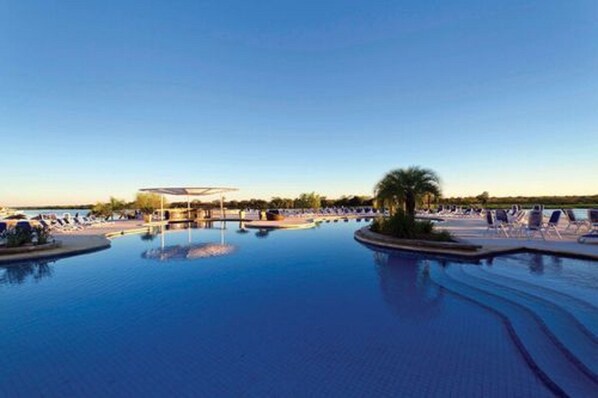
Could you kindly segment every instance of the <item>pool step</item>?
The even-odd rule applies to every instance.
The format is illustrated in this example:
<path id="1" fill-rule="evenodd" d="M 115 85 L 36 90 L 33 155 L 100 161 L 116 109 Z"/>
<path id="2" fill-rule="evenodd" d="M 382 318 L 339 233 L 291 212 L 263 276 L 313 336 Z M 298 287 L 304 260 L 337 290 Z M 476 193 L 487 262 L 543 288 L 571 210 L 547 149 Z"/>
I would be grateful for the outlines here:
<path id="1" fill-rule="evenodd" d="M 547 273 L 541 276 L 535 275 L 528 270 L 523 273 L 516 268 L 522 266 L 515 263 L 513 268 L 503 265 L 492 265 L 492 273 L 498 275 L 520 280 L 527 277 L 526 282 L 542 288 L 560 292 L 568 295 L 595 307 L 597 307 L 598 303 L 595 284 L 593 287 L 585 283 L 580 284 L 584 279 L 580 277 L 578 280 L 573 279 L 569 279 L 565 276 L 562 277 L 551 273 Z"/>
<path id="2" fill-rule="evenodd" d="M 506 286 L 471 275 L 466 270 L 474 266 L 461 265 L 449 267 L 446 272 L 457 280 L 514 303 L 531 312 L 546 329 L 547 333 L 573 362 L 578 362 L 578 366 L 592 378 L 598 381 L 598 343 L 593 335 L 569 313 L 560 307 L 546 300 Z"/>
<path id="3" fill-rule="evenodd" d="M 494 273 L 492 271 L 479 266 L 472 266 L 463 269 L 468 273 L 483 279 L 497 283 L 540 298 L 560 307 L 569 313 L 591 333 L 594 339 L 598 339 L 598 307 L 565 293 L 549 288 L 515 278 Z"/>
<path id="4" fill-rule="evenodd" d="M 439 264 L 431 264 L 429 274 L 433 281 L 448 290 L 460 296 L 475 302 L 500 316 L 503 320 L 512 338 L 530 366 L 554 393 L 561 396 L 586 397 L 594 395 L 598 388 L 598 382 L 581 370 L 577 363 L 573 362 L 546 332 L 544 326 L 533 313 L 517 304 L 455 279 Z"/>

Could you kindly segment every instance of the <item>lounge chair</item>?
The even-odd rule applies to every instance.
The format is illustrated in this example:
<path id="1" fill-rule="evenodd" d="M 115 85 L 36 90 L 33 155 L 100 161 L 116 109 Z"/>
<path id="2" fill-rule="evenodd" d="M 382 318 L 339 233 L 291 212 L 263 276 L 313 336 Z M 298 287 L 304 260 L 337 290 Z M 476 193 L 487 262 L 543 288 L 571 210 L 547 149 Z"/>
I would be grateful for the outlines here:
<path id="1" fill-rule="evenodd" d="M 527 238 L 530 239 L 532 238 L 534 234 L 539 233 L 544 241 L 546 238 L 544 234 L 545 229 L 543 225 L 543 215 L 542 211 L 538 210 L 533 210 L 529 212 L 528 222 L 527 225 L 523 227 L 522 232 L 526 232 Z"/>
<path id="2" fill-rule="evenodd" d="M 562 236 L 560 234 L 558 230 L 558 224 L 562 213 L 560 210 L 557 210 L 553 211 L 548 222 L 544 225 L 544 227 L 547 233 L 554 232 L 558 237 L 558 238 L 562 240 Z"/>
<path id="3" fill-rule="evenodd" d="M 581 227 L 588 227 L 588 222 L 585 220 L 579 220 L 572 209 L 562 209 L 562 211 L 566 216 L 568 220 L 568 224 L 565 230 L 566 231 L 568 231 L 571 226 L 575 227 L 575 231 L 573 232 L 577 233 Z"/>
<path id="4" fill-rule="evenodd" d="M 67 232 L 80 229 L 60 218 L 57 218 L 56 221 L 56 225 L 58 229 L 64 232 Z"/>
<path id="5" fill-rule="evenodd" d="M 74 217 L 73 219 L 75 223 L 75 225 L 78 225 L 82 227 L 83 228 L 91 225 L 92 223 L 89 221 L 84 220 L 84 218 L 77 216 L 79 217 Z"/>
<path id="6" fill-rule="evenodd" d="M 495 212 L 495 217 L 496 223 L 501 225 L 505 232 L 505 234 L 508 238 L 508 234 L 507 231 L 512 229 L 514 227 L 509 219 L 506 211 L 501 209 L 497 209 Z"/>
<path id="7" fill-rule="evenodd" d="M 51 230 L 55 229 L 55 226 L 50 223 L 44 219 L 43 218 L 39 220 L 39 224 L 44 228 Z"/>
<path id="8" fill-rule="evenodd" d="M 63 219 L 66 224 L 74 229 L 79 230 L 84 229 L 83 226 L 79 225 L 78 224 L 72 217 L 68 217 L 70 218 L 65 218 Z"/>
<path id="9" fill-rule="evenodd" d="M 486 213 L 487 228 L 486 233 L 493 231 L 497 234 L 498 234 L 502 232 L 505 236 L 505 237 L 509 237 L 508 233 L 505 227 L 502 223 L 495 220 L 494 216 L 490 210 L 489 209 Z"/>
<path id="10" fill-rule="evenodd" d="M 578 238 L 578 242 L 581 243 L 588 244 L 586 243 L 598 244 L 598 209 L 588 209 L 588 217 L 590 225 L 590 231 L 586 234 L 583 235 Z"/>

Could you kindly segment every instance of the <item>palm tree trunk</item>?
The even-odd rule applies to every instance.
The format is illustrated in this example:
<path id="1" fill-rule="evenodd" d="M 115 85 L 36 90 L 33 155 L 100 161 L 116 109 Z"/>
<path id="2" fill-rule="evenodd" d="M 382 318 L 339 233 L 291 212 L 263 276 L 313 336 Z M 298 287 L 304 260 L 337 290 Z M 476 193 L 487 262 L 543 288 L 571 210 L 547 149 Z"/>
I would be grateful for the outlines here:
<path id="1" fill-rule="evenodd" d="M 411 193 L 410 193 L 405 196 L 405 204 L 406 212 L 410 218 L 415 218 L 415 210 L 416 204 L 415 197 L 416 196 Z"/>

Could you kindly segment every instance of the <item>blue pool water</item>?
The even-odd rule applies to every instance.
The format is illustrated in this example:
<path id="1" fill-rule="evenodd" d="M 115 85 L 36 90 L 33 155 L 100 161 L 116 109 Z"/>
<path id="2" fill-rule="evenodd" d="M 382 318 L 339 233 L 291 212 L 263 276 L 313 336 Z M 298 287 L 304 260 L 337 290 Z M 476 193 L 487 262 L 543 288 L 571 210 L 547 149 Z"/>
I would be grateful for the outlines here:
<path id="1" fill-rule="evenodd" d="M 365 222 L 326 223 L 313 230 L 239 232 L 237 223 L 205 229 L 171 231 L 161 236 L 127 236 L 114 240 L 112 249 L 44 264 L 26 264 L 0 269 L 0 396 L 355 396 L 431 396 L 538 397 L 555 395 L 590 396 L 597 391 L 598 263 L 533 254 L 520 254 L 484 260 L 476 264 L 376 250 L 353 241 L 353 232 Z"/>

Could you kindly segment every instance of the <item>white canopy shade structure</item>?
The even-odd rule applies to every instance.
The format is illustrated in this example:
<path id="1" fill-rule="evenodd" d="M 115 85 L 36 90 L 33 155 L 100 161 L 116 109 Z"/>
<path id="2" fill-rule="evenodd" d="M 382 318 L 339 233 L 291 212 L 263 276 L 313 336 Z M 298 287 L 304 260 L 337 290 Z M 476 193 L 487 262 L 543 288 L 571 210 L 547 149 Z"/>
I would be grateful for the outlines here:
<path id="1" fill-rule="evenodd" d="M 190 201 L 191 196 L 203 196 L 219 194 L 227 192 L 238 191 L 238 188 L 220 187 L 159 187 L 157 188 L 142 188 L 140 191 L 153 193 L 161 195 L 161 215 L 163 218 L 164 212 L 164 195 L 181 196 L 187 196 L 187 204 L 188 218 L 190 218 Z M 220 195 L 221 216 L 224 220 L 224 196 Z"/>

